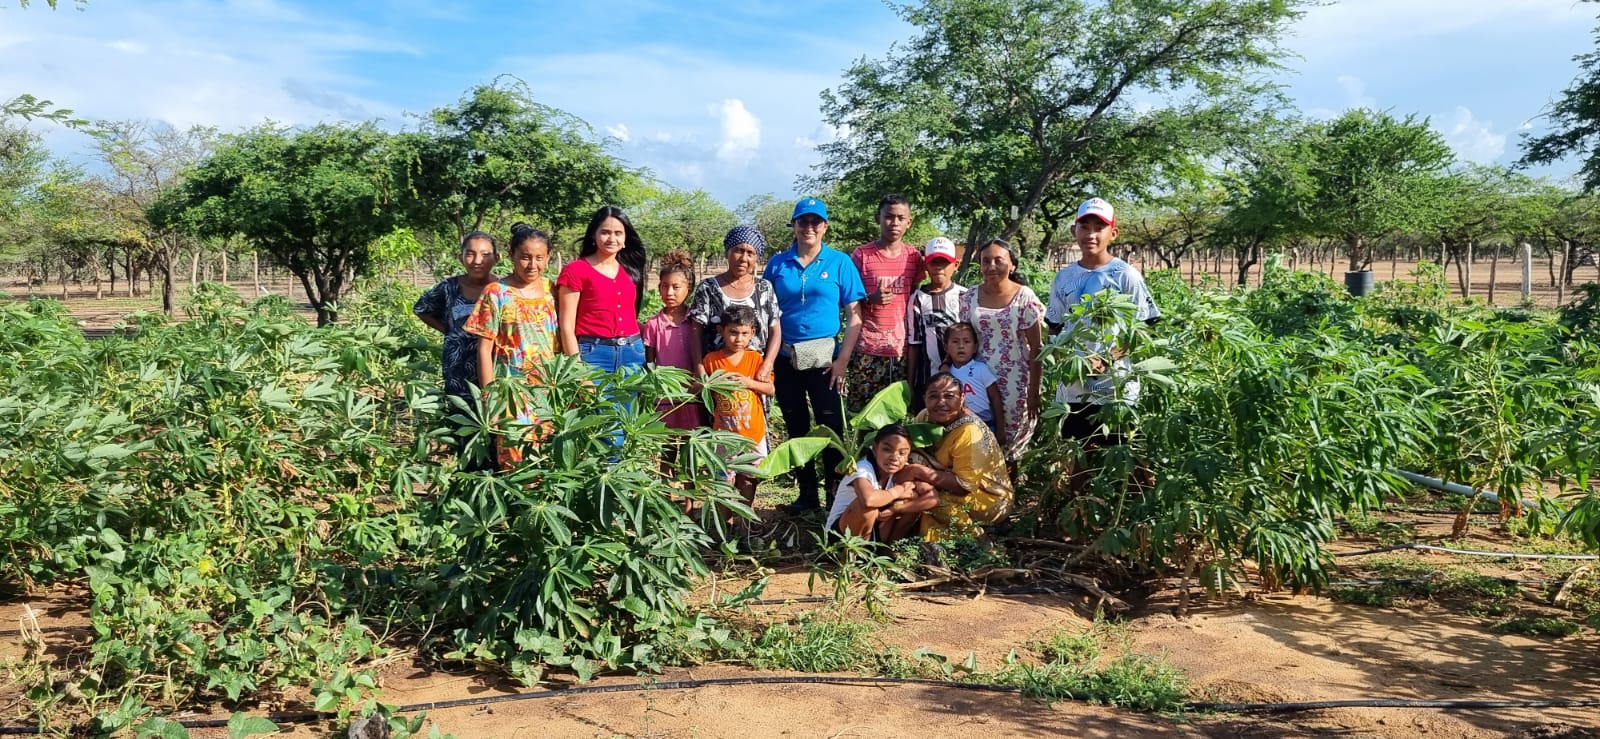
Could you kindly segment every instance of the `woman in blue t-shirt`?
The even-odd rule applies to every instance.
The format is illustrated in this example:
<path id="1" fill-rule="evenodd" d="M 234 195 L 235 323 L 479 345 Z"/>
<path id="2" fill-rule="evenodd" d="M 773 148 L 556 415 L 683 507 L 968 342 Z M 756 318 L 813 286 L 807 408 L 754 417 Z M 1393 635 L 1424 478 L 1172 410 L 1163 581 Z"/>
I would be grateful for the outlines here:
<path id="1" fill-rule="evenodd" d="M 843 400 L 847 367 L 861 327 L 859 304 L 866 294 L 858 271 L 848 256 L 822 243 L 829 225 L 826 205 L 814 197 L 797 201 L 790 223 L 795 239 L 789 248 L 770 259 L 762 277 L 773 285 L 779 306 L 782 343 L 776 367 L 776 399 L 790 438 L 809 434 L 814 415 L 816 422 L 842 434 L 844 427 Z M 797 500 L 784 508 L 792 515 L 821 509 L 818 475 L 812 463 L 796 468 Z M 835 452 L 823 452 L 822 463 L 830 492 L 835 487 L 842 458 Z"/>

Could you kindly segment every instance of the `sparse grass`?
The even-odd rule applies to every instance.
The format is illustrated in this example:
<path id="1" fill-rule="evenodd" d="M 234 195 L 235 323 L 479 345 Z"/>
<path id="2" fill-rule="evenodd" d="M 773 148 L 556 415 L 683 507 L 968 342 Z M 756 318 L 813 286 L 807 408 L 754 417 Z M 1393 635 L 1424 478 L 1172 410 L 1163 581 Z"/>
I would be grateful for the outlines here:
<path id="1" fill-rule="evenodd" d="M 1104 666 L 1097 667 L 1087 664 L 1055 661 L 1039 664 L 1017 661 L 991 678 L 994 682 L 1018 686 L 1026 697 L 1048 702 L 1065 699 L 1077 699 L 1144 712 L 1174 713 L 1180 711 L 1188 695 L 1188 680 L 1182 673 L 1162 660 L 1124 650 Z"/>
<path id="2" fill-rule="evenodd" d="M 1048 662 L 1058 662 L 1076 664 L 1090 664 L 1097 660 L 1102 652 L 1102 642 L 1105 636 L 1104 631 L 1097 627 L 1075 634 L 1062 631 L 1053 632 L 1047 639 L 1030 642 L 1028 648 Z"/>
<path id="3" fill-rule="evenodd" d="M 1328 597 L 1337 602 L 1374 607 L 1389 607 L 1394 605 L 1400 594 L 1399 589 L 1393 586 L 1388 585 L 1375 587 L 1343 586 L 1331 588 L 1328 592 Z"/>
<path id="4" fill-rule="evenodd" d="M 803 619 L 797 624 L 782 623 L 770 626 L 750 646 L 751 663 L 758 667 L 806 672 L 830 672 L 865 671 L 873 666 L 875 653 L 885 650 L 871 635 L 874 627 L 865 623 L 837 620 Z"/>
<path id="5" fill-rule="evenodd" d="M 1386 521 L 1381 516 L 1359 511 L 1348 512 L 1343 521 L 1345 527 L 1356 536 L 1375 539 L 1382 544 L 1390 544 L 1413 540 L 1415 536 L 1415 525 L 1408 523 Z"/>
<path id="6" fill-rule="evenodd" d="M 1548 617 L 1519 617 L 1507 619 L 1496 623 L 1490 628 L 1497 633 L 1560 638 L 1572 635 L 1582 627 L 1578 624 L 1568 620 Z"/>

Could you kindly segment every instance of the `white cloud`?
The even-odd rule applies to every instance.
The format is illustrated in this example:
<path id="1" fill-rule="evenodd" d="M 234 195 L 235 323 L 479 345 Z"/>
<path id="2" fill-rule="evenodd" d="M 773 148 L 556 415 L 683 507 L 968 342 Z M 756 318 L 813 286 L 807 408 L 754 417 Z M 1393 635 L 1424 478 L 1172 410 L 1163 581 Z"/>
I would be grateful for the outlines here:
<path id="1" fill-rule="evenodd" d="M 1446 35 L 1475 28 L 1492 27 L 1504 30 L 1537 27 L 1556 22 L 1592 24 L 1593 14 L 1581 3 L 1562 0 L 1384 0 L 1340 0 L 1311 8 L 1296 26 L 1289 44 L 1298 52 L 1309 57 L 1344 54 L 1364 49 L 1384 49 L 1381 53 L 1400 57 L 1412 51 L 1396 42 Z"/>
<path id="2" fill-rule="evenodd" d="M 231 131 L 270 119 L 287 125 L 381 117 L 398 123 L 399 108 L 356 92 L 380 93 L 365 80 L 340 73 L 344 58 L 353 54 L 414 53 L 416 49 L 338 19 L 314 16 L 272 0 L 231 0 L 225 4 L 192 0 L 149 0 L 139 3 L 91 3 L 81 12 L 4 13 L 6 32 L 0 40 L 0 90 L 28 91 L 71 109 L 88 119 L 133 119 L 162 121 L 178 127 L 207 124 Z M 115 54 L 63 54 L 60 49 L 113 49 Z"/>
<path id="3" fill-rule="evenodd" d="M 725 100 L 713 109 L 720 119 L 721 137 L 717 150 L 717 159 L 736 166 L 746 166 L 753 159 L 760 147 L 761 137 L 761 124 L 759 119 L 746 108 L 743 101 L 735 98 Z"/>
<path id="4" fill-rule="evenodd" d="M 1364 82 L 1358 77 L 1351 75 L 1342 75 L 1337 78 L 1336 82 L 1345 95 L 1345 104 L 1347 109 L 1357 108 L 1376 109 L 1376 99 L 1366 93 Z"/>
<path id="5" fill-rule="evenodd" d="M 628 143 L 631 139 L 631 135 L 628 127 L 624 124 L 619 123 L 605 128 L 607 134 L 616 139 L 622 143 Z"/>
<path id="6" fill-rule="evenodd" d="M 1505 151 L 1507 136 L 1502 133 L 1493 133 L 1493 123 L 1477 119 L 1468 107 L 1457 106 L 1446 124 L 1435 121 L 1434 125 L 1443 135 L 1446 141 L 1460 158 L 1473 162 L 1484 163 L 1498 159 Z"/>

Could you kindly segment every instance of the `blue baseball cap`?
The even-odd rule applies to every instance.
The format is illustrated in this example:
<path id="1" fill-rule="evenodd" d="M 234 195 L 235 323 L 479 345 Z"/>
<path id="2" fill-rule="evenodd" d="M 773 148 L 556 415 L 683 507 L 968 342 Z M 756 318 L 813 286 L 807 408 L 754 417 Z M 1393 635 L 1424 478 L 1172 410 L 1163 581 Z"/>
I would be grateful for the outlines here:
<path id="1" fill-rule="evenodd" d="M 828 214 L 826 205 L 820 200 L 815 198 L 805 198 L 798 201 L 795 205 L 790 221 L 790 225 L 804 215 L 810 214 L 815 215 L 826 221 L 828 220 Z"/>

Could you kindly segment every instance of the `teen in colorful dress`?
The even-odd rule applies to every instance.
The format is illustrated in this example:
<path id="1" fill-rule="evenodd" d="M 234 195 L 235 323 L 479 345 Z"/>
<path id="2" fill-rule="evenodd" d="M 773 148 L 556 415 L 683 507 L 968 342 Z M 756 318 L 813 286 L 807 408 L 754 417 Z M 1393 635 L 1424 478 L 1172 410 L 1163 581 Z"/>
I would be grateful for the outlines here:
<path id="1" fill-rule="evenodd" d="M 520 222 L 513 226 L 509 252 L 513 271 L 504 278 L 486 286 L 464 328 L 466 332 L 478 337 L 478 384 L 486 390 L 496 379 L 509 378 L 537 386 L 540 381 L 540 365 L 553 354 L 556 325 L 556 312 L 550 282 L 542 275 L 550 256 L 549 235 Z M 536 423 L 529 404 L 523 403 L 515 408 L 490 408 L 491 419 L 509 414 L 518 426 L 529 427 Z M 507 471 L 522 461 L 522 450 L 518 444 L 497 443 L 500 468 Z"/>

